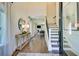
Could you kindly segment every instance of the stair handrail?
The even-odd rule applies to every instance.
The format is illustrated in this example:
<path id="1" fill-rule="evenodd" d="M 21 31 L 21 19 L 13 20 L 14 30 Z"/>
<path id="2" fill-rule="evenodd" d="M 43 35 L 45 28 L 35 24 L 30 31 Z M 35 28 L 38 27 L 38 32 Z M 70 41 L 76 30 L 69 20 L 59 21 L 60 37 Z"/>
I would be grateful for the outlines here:
<path id="1" fill-rule="evenodd" d="M 47 16 L 46 19 L 46 25 L 48 36 L 49 38 L 49 29 L 47 20 Z"/>
<path id="2" fill-rule="evenodd" d="M 35 38 L 38 33 L 37 31 L 35 34 L 28 39 L 29 40 L 28 43 L 30 43 L 33 38 Z"/>

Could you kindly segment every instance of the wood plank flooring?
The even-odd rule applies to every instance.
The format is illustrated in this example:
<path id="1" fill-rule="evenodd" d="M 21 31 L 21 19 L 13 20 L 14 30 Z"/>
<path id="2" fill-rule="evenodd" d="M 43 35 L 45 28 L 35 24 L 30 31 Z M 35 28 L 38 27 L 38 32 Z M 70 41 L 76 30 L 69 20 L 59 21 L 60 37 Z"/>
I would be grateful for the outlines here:
<path id="1" fill-rule="evenodd" d="M 48 50 L 45 39 L 44 37 L 41 37 L 38 35 L 30 41 L 31 42 L 27 44 L 22 50 L 17 53 L 17 55 L 20 53 L 48 53 Z"/>

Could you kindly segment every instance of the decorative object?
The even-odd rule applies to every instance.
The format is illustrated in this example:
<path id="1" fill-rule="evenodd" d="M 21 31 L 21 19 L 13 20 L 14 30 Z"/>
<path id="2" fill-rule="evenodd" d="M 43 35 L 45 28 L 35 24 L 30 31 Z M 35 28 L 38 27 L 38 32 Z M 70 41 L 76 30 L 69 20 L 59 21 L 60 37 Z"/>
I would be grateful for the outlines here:
<path id="1" fill-rule="evenodd" d="M 23 32 L 23 31 L 25 27 L 25 19 L 24 21 L 21 17 L 18 22 L 18 27 L 21 32 Z"/>

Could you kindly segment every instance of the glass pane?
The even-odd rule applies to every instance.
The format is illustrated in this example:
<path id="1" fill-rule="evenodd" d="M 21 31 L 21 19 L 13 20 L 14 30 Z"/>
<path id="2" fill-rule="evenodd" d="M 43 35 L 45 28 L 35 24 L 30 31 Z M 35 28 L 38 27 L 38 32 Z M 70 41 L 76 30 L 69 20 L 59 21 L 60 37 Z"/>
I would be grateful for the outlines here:
<path id="1" fill-rule="evenodd" d="M 63 3 L 63 41 L 64 43 L 63 44 L 64 50 L 67 55 L 79 55 L 79 33 L 77 19 L 77 3 L 75 2 L 69 2 L 67 3 Z"/>

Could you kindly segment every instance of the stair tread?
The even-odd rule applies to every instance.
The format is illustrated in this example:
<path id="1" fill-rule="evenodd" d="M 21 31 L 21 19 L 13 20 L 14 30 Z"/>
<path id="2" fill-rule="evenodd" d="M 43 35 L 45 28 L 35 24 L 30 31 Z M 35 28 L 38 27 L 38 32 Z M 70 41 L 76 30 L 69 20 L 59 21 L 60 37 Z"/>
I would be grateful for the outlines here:
<path id="1" fill-rule="evenodd" d="M 60 30 L 58 29 L 54 28 L 56 29 L 53 28 L 49 30 Z"/>
<path id="2" fill-rule="evenodd" d="M 60 42 L 57 40 L 51 40 L 51 42 Z"/>
<path id="3" fill-rule="evenodd" d="M 69 43 L 66 41 L 64 41 L 64 43 Z"/>
<path id="4" fill-rule="evenodd" d="M 52 45 L 52 47 L 59 47 L 59 45 Z"/>
<path id="5" fill-rule="evenodd" d="M 55 32 L 52 32 L 48 34 L 52 35 L 59 35 L 59 33 Z"/>
<path id="6" fill-rule="evenodd" d="M 51 38 L 59 38 L 59 36 L 51 36 Z"/>
<path id="7" fill-rule="evenodd" d="M 60 36 L 58 35 L 50 34 L 49 36 Z"/>
<path id="8" fill-rule="evenodd" d="M 53 48 L 51 49 L 53 50 L 59 50 L 59 47 L 55 47 Z"/>
<path id="9" fill-rule="evenodd" d="M 59 39 L 59 37 L 50 37 L 54 39 Z"/>
<path id="10" fill-rule="evenodd" d="M 58 33 L 58 31 L 50 31 L 50 33 Z"/>
<path id="11" fill-rule="evenodd" d="M 65 51 L 71 50 L 71 48 L 64 48 Z"/>
<path id="12" fill-rule="evenodd" d="M 59 42 L 51 42 L 52 45 L 57 45 L 55 44 L 59 45 Z"/>
<path id="13" fill-rule="evenodd" d="M 68 45 L 63 45 L 64 48 L 72 48 Z"/>
<path id="14" fill-rule="evenodd" d="M 59 54 L 59 50 L 52 50 L 52 53 L 57 54 Z"/>
<path id="15" fill-rule="evenodd" d="M 49 35 L 60 35 L 57 33 L 49 33 Z"/>
<path id="16" fill-rule="evenodd" d="M 75 53 L 70 50 L 66 51 L 65 52 L 70 56 L 77 56 Z"/>
<path id="17" fill-rule="evenodd" d="M 52 41 L 57 40 L 59 41 L 59 39 L 55 38 L 51 38 L 51 40 L 54 40 Z"/>

